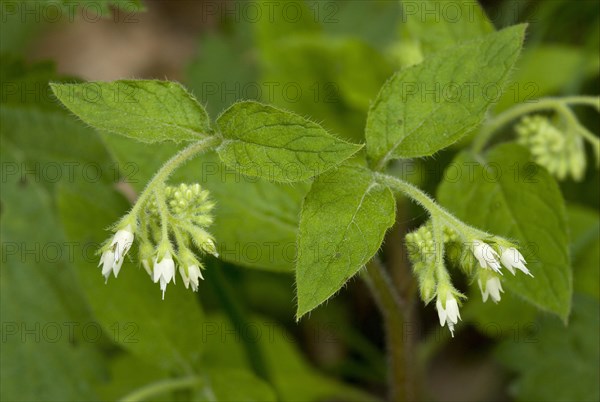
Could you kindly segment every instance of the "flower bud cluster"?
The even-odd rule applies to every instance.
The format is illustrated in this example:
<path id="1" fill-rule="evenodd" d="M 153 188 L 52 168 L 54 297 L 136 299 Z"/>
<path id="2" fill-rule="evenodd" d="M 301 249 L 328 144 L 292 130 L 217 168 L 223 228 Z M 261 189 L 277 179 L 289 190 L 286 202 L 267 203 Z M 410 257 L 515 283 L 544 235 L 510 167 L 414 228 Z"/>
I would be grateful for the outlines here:
<path id="1" fill-rule="evenodd" d="M 164 190 L 164 203 L 166 204 L 172 228 L 181 233 L 185 240 L 190 240 L 202 251 L 206 253 L 218 256 L 215 244 L 214 239 L 206 230 L 213 222 L 212 211 L 215 205 L 209 198 L 209 191 L 203 190 L 198 183 L 190 185 L 183 183 L 177 186 L 166 186 Z M 162 219 L 159 208 L 158 201 L 155 199 L 150 202 L 147 209 L 147 217 L 149 221 L 149 227 L 152 232 L 152 238 L 157 239 L 161 238 L 160 226 L 162 223 Z"/>
<path id="2" fill-rule="evenodd" d="M 186 220 L 201 227 L 206 227 L 211 225 L 213 221 L 211 213 L 214 207 L 214 203 L 210 201 L 208 190 L 203 190 L 198 183 L 190 185 L 182 183 L 178 186 L 166 186 L 164 192 L 164 197 L 170 212 L 173 216 L 179 219 Z M 155 216 L 159 216 L 157 201 L 153 200 L 148 207 L 148 211 Z"/>
<path id="3" fill-rule="evenodd" d="M 435 297 L 437 285 L 436 274 L 436 263 L 443 263 L 441 262 L 436 262 L 436 246 L 433 237 L 431 222 L 427 222 L 416 230 L 406 235 L 406 243 L 410 260 L 418 281 L 420 294 L 423 300 L 428 303 Z M 445 228 L 443 232 L 443 239 L 444 243 L 449 243 L 457 240 L 457 234 L 448 228 Z"/>
<path id="4" fill-rule="evenodd" d="M 125 216 L 117 226 L 116 235 L 101 248 L 101 256 L 102 273 L 107 280 L 111 272 L 117 277 L 125 255 L 129 250 L 135 238 L 139 241 L 139 258 L 142 265 L 155 283 L 159 283 L 164 298 L 167 285 L 171 282 L 175 283 L 177 266 L 186 288 L 190 287 L 197 292 L 202 273 L 203 266 L 192 250 L 193 246 L 203 252 L 218 256 L 213 237 L 206 230 L 213 221 L 212 212 L 215 204 L 210 201 L 208 191 L 203 190 L 199 184 L 181 184 L 177 186 L 165 186 L 155 193 L 155 199 L 133 209 L 131 213 Z"/>
<path id="5" fill-rule="evenodd" d="M 570 176 L 577 181 L 582 180 L 585 172 L 586 164 L 586 158 L 583 139 L 579 134 L 577 130 L 567 126 L 559 127 L 547 117 L 542 115 L 524 116 L 515 127 L 518 137 L 518 142 L 529 149 L 535 162 L 544 167 L 559 180 L 563 180 Z"/>

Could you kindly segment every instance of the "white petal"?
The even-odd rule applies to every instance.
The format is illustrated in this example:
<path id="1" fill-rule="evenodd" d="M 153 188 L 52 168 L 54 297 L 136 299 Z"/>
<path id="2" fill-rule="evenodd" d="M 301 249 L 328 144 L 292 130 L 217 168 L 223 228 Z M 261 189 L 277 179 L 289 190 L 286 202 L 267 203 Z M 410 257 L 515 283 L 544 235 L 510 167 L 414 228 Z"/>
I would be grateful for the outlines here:
<path id="1" fill-rule="evenodd" d="M 110 250 L 106 250 L 102 255 L 100 263 L 102 264 L 102 274 L 105 278 L 107 282 L 109 275 L 113 269 L 114 259 L 114 253 Z"/>
<path id="2" fill-rule="evenodd" d="M 113 265 L 113 273 L 115 277 L 115 279 L 118 275 L 118 273 L 119 273 L 124 260 L 122 259 L 117 261 L 115 257 L 115 261 Z"/>
<path id="3" fill-rule="evenodd" d="M 514 247 L 510 247 L 510 248 L 502 250 L 502 254 L 501 258 L 502 264 L 510 270 L 513 275 L 515 274 L 514 268 L 516 268 L 528 275 L 533 276 L 530 272 L 525 266 L 526 262 L 524 258 L 520 252 Z"/>
<path id="4" fill-rule="evenodd" d="M 190 281 L 190 277 L 186 274 L 185 269 L 185 267 L 181 265 L 179 268 L 179 273 L 183 280 L 185 288 L 187 289 L 189 286 Z M 188 269 L 189 271 L 189 268 Z"/>
<path id="5" fill-rule="evenodd" d="M 163 278 L 161 278 L 160 281 L 160 288 L 162 291 L 162 300 L 164 300 L 164 298 L 168 282 Z"/>
<path id="6" fill-rule="evenodd" d="M 174 279 L 175 275 L 175 266 L 174 261 L 170 258 L 166 258 L 160 263 L 163 264 L 163 276 L 167 282 L 167 283 Z"/>
<path id="7" fill-rule="evenodd" d="M 115 235 L 111 244 L 112 247 L 114 247 L 115 255 L 115 260 L 117 261 L 123 258 L 128 251 L 131 247 L 134 239 L 134 235 L 131 230 L 131 225 L 129 225 L 124 229 L 119 230 Z"/>
<path id="8" fill-rule="evenodd" d="M 159 280 L 162 274 L 162 267 L 158 262 L 157 263 L 158 259 L 156 259 L 154 264 L 153 275 L 153 279 L 154 283 L 157 283 Z"/>
<path id="9" fill-rule="evenodd" d="M 454 324 L 458 322 L 458 318 L 460 317 L 458 305 L 456 299 L 448 297 L 446 303 L 446 310 L 448 317 L 448 322 L 452 323 Z"/>
<path id="10" fill-rule="evenodd" d="M 483 302 L 486 302 L 488 298 L 489 294 L 488 289 L 487 291 L 487 286 L 484 287 L 482 283 L 481 279 L 478 279 L 478 285 L 480 289 L 481 295 L 482 293 L 482 298 Z"/>
<path id="11" fill-rule="evenodd" d="M 440 301 L 439 296 L 436 302 L 436 306 L 439 318 L 440 324 L 442 327 L 445 325 L 447 316 L 445 309 L 443 308 L 441 300 Z"/>
<path id="12" fill-rule="evenodd" d="M 203 279 L 202 275 L 201 270 L 197 265 L 194 265 L 189 267 L 189 271 L 190 279 L 192 286 L 193 291 L 197 291 L 199 286 L 199 278 Z"/>
<path id="13" fill-rule="evenodd" d="M 448 322 L 448 329 L 449 329 L 451 333 L 451 337 L 454 338 L 454 324 L 450 322 Z"/>
<path id="14" fill-rule="evenodd" d="M 486 289 L 489 293 L 492 299 L 495 303 L 499 302 L 501 300 L 501 296 L 500 294 L 503 290 L 499 278 L 493 277 L 489 279 L 488 278 L 486 285 Z"/>
<path id="15" fill-rule="evenodd" d="M 519 261 L 518 263 L 514 265 L 516 268 L 520 270 L 524 273 L 532 277 L 533 277 L 533 274 L 528 270 L 524 264 L 524 259 L 523 261 Z"/>
<path id="16" fill-rule="evenodd" d="M 500 258 L 498 254 L 491 246 L 484 242 L 480 240 L 473 240 L 472 251 L 479 263 L 482 268 L 488 268 L 488 267 L 497 272 L 500 273 L 501 266 L 498 260 Z"/>

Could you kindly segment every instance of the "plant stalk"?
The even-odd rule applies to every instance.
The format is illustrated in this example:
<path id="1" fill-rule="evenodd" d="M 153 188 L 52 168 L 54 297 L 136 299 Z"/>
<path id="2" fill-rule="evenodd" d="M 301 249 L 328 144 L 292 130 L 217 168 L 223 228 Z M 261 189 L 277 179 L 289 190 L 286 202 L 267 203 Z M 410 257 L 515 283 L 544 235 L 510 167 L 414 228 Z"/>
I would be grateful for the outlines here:
<path id="1" fill-rule="evenodd" d="M 197 377 L 183 377 L 185 378 L 172 379 L 168 379 L 152 383 L 135 390 L 119 400 L 122 402 L 137 402 L 146 401 L 158 395 L 177 390 L 196 387 L 201 384 L 201 379 Z"/>
<path id="2" fill-rule="evenodd" d="M 223 140 L 218 136 L 214 135 L 200 141 L 194 143 L 180 151 L 165 163 L 148 183 L 144 190 L 129 213 L 124 218 L 124 220 L 134 218 L 136 217 L 139 211 L 144 205 L 153 192 L 166 181 L 178 166 L 200 153 L 218 145 Z"/>
<path id="3" fill-rule="evenodd" d="M 500 128 L 523 115 L 537 111 L 554 109 L 559 110 L 567 105 L 583 105 L 595 107 L 600 110 L 600 102 L 598 97 L 590 96 L 569 96 L 571 97 L 553 98 L 545 98 L 539 99 L 534 102 L 519 104 L 499 114 L 495 117 L 486 125 L 484 125 L 479 134 L 474 140 L 472 146 L 473 153 L 480 153 L 485 147 L 489 141 Z"/>
<path id="4" fill-rule="evenodd" d="M 403 302 L 398 295 L 391 279 L 380 261 L 374 258 L 367 264 L 364 278 L 375 299 L 383 317 L 385 328 L 388 359 L 388 385 L 390 401 L 414 401 L 416 397 L 416 385 L 410 369 L 412 359 L 410 357 L 414 350 L 411 342 L 406 343 L 405 324 L 412 316 L 409 305 Z"/>

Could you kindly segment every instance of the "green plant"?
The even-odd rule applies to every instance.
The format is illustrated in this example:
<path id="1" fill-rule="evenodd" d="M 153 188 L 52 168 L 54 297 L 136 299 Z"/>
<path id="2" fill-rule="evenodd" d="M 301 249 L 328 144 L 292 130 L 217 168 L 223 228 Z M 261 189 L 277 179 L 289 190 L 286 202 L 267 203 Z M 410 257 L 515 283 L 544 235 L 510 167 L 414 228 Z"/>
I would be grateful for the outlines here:
<path id="1" fill-rule="evenodd" d="M 411 183 L 384 172 L 392 160 L 431 156 L 477 129 L 473 148 L 459 157 L 476 159 L 483 169 L 489 161 L 497 161 L 501 169 L 530 160 L 525 149 L 504 145 L 482 154 L 491 136 L 499 128 L 534 111 L 551 109 L 563 119 L 564 128 L 548 138 L 539 122 L 517 130 L 536 155 L 537 162 L 564 179 L 566 171 L 573 171 L 574 178 L 581 178 L 586 156 L 582 152 L 564 157 L 560 152 L 571 152 L 569 147 L 553 146 L 554 139 L 577 140 L 578 136 L 592 143 L 598 155 L 598 139 L 579 123 L 567 105 L 588 104 L 600 109 L 599 97 L 556 98 L 517 106 L 484 122 L 485 113 L 493 100 L 482 88 L 502 88 L 519 54 L 526 26 L 521 25 L 502 30 L 436 53 L 414 66 L 402 70 L 387 81 L 369 110 L 366 129 L 366 152 L 361 151 L 362 145 L 348 143 L 332 135 L 315 122 L 275 107 L 251 101 L 235 103 L 212 124 L 203 107 L 177 83 L 154 81 L 93 82 L 78 84 L 51 84 L 57 98 L 88 125 L 148 143 L 167 141 L 191 143 L 161 167 L 128 213 L 114 226 L 115 236 L 102 247 L 103 276 L 117 275 L 134 239 L 140 239 L 140 261 L 165 293 L 166 285 L 175 279 L 175 260 L 186 287 L 191 282 L 197 291 L 202 266 L 193 251 L 218 255 L 218 247 L 206 229 L 212 222 L 210 214 L 213 204 L 199 186 L 167 187 L 167 180 L 179 165 L 200 154 L 214 149 L 224 163 L 242 174 L 284 184 L 312 179 L 313 183 L 305 198 L 300 218 L 296 267 L 297 320 L 336 294 L 350 278 L 369 265 L 363 273 L 389 322 L 401 322 L 404 314 L 402 300 L 376 256 L 386 232 L 395 222 L 396 197 L 406 196 L 421 205 L 430 217 L 425 225 L 407 236 L 414 273 L 418 281 L 421 298 L 426 304 L 435 299 L 441 326 L 448 325 L 452 336 L 460 317 L 459 306 L 466 297 L 454 287 L 447 266 L 447 248 L 453 248 L 452 264 L 478 283 L 485 302 L 489 295 L 496 304 L 501 298 L 504 267 L 514 275 L 517 269 L 530 276 L 513 278 L 507 285 L 537 306 L 567 317 L 569 310 L 570 284 L 566 246 L 566 233 L 558 189 L 548 174 L 538 170 L 535 182 L 546 187 L 534 193 L 518 179 L 503 182 L 506 191 L 522 195 L 519 208 L 534 210 L 543 198 L 554 221 L 540 228 L 557 246 L 558 254 L 552 267 L 526 266 L 525 249 L 516 244 L 531 239 L 526 233 L 514 232 L 514 237 L 489 233 L 495 229 L 468 225 L 449 210 L 456 209 L 452 184 L 442 184 L 441 195 L 447 209 Z M 407 393 L 403 361 L 392 363 L 391 390 L 395 399 Z M 428 97 L 425 88 L 441 85 L 451 93 Z M 401 342 L 388 333 L 390 351 L 403 348 Z M 553 281 L 554 295 L 542 284 Z M 474 185 L 470 192 L 483 190 Z M 399 331 L 391 325 L 387 331 Z M 391 302 L 382 301 L 389 294 Z M 545 149 L 556 149 L 559 155 Z"/>

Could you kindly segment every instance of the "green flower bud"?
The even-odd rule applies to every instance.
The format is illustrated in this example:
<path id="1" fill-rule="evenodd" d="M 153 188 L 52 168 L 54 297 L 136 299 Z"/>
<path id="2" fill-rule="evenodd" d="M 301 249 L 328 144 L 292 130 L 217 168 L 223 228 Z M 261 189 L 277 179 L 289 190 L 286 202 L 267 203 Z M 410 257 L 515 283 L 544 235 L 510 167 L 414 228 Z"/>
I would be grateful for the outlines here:
<path id="1" fill-rule="evenodd" d="M 586 159 L 583 139 L 575 127 L 558 127 L 547 117 L 542 115 L 524 116 L 515 127 L 518 137 L 518 142 L 529 149 L 535 162 L 544 167 L 559 180 L 563 180 L 570 176 L 575 180 L 580 181 L 584 176 L 586 164 Z"/>

